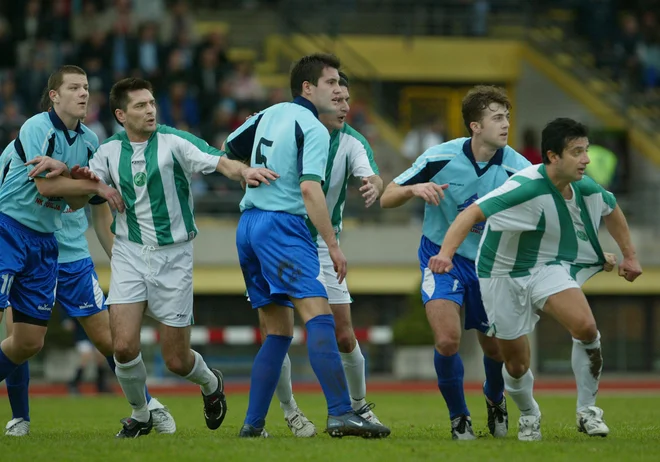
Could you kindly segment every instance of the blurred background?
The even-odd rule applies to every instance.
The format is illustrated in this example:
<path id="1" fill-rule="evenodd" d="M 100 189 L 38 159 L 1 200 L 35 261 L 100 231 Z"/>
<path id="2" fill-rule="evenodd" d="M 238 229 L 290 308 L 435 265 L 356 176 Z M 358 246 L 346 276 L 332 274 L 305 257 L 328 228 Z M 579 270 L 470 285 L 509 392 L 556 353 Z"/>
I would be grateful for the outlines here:
<path id="1" fill-rule="evenodd" d="M 160 122 L 191 132 L 218 146 L 247 116 L 272 104 L 289 100 L 288 73 L 292 62 L 305 54 L 320 51 L 337 53 L 352 83 L 349 123 L 368 138 L 386 185 L 428 147 L 466 134 L 461 117 L 461 98 L 472 85 L 485 83 L 507 88 L 513 107 L 509 144 L 534 162 L 540 162 L 540 133 L 545 123 L 558 116 L 575 118 L 591 126 L 591 176 L 615 193 L 626 215 L 646 273 L 632 285 L 612 273 L 597 276 L 584 287 L 602 332 L 606 377 L 640 378 L 660 371 L 660 244 L 658 240 L 660 200 L 660 33 L 658 0 L 375 0 L 42 0 L 0 1 L 0 145 L 3 149 L 16 135 L 23 121 L 39 111 L 38 102 L 50 72 L 63 64 L 76 64 L 87 70 L 90 86 L 90 110 L 86 123 L 103 140 L 119 130 L 108 108 L 108 92 L 114 80 L 137 75 L 153 81 Z M 356 188 L 350 185 L 341 244 L 350 263 L 348 281 L 353 298 L 354 323 L 371 378 L 402 380 L 433 378 L 433 340 L 420 300 L 417 249 L 421 231 L 421 204 L 415 202 L 397 210 L 365 209 Z M 195 324 L 192 337 L 194 347 L 231 379 L 246 380 L 258 346 L 257 318 L 243 297 L 244 287 L 234 244 L 241 188 L 219 175 L 195 178 L 196 216 L 200 234 L 195 242 Z M 78 361 L 69 321 L 62 323 L 54 314 L 44 350 L 31 363 L 34 379 L 65 383 L 74 376 Z M 570 376 L 571 338 L 552 320 L 544 316 L 533 337 L 535 374 L 548 379 Z M 144 354 L 152 381 L 175 381 L 160 359 L 155 331 L 148 320 L 143 331 Z M 465 333 L 461 350 L 466 366 L 466 380 L 479 381 L 483 374 L 475 334 Z M 300 328 L 291 351 L 295 380 L 312 380 Z M 92 232 L 88 238 L 102 286 L 108 290 L 109 264 Z M 617 251 L 611 239 L 601 230 L 604 250 Z M 86 378 L 95 375 L 92 365 Z"/>

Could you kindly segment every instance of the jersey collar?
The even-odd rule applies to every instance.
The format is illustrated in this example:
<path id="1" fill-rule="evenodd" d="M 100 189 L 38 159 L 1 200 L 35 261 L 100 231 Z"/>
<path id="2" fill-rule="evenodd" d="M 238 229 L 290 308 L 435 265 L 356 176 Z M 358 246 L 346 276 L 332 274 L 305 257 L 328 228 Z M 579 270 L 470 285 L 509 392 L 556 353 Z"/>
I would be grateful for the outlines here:
<path id="1" fill-rule="evenodd" d="M 298 96 L 294 98 L 293 103 L 296 104 L 300 105 L 310 110 L 314 115 L 318 120 L 318 118 L 319 114 L 317 109 L 312 102 L 305 98 L 301 96 Z"/>
<path id="2" fill-rule="evenodd" d="M 56 113 L 54 109 L 49 109 L 48 114 L 52 123 L 55 128 L 63 132 L 70 147 L 73 144 L 77 136 L 71 137 L 69 133 L 69 130 L 64 123 L 59 117 Z M 84 132 L 81 125 L 81 123 L 79 120 L 78 123 L 74 131 L 78 134 L 83 134 Z"/>
<path id="3" fill-rule="evenodd" d="M 476 173 L 479 177 L 483 175 L 492 165 L 502 165 L 504 153 L 504 149 L 498 149 L 494 155 L 485 167 L 481 168 L 476 161 L 472 150 L 471 143 L 471 138 L 468 138 L 463 145 L 463 152 L 470 161 L 474 168 Z"/>

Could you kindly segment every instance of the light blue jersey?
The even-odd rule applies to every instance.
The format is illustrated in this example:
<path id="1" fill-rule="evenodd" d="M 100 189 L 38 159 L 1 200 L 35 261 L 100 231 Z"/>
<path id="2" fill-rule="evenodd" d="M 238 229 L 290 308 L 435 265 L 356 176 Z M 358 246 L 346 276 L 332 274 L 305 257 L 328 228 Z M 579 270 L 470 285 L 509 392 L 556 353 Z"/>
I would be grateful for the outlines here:
<path id="1" fill-rule="evenodd" d="M 38 156 L 50 156 L 65 163 L 70 168 L 76 165 L 87 166 L 89 159 L 98 146 L 98 137 L 89 129 L 80 122 L 74 131 L 68 130 L 55 111 L 51 110 L 31 117 L 21 128 L 12 152 L 8 171 L 0 188 L 0 212 L 10 217 L 30 229 L 44 233 L 52 233 L 62 227 L 61 216 L 67 205 L 62 197 L 46 198 L 39 193 L 35 183 L 26 176 L 35 167 L 23 165 Z"/>
<path id="2" fill-rule="evenodd" d="M 62 224 L 62 228 L 55 232 L 55 236 L 58 242 L 59 252 L 58 263 L 69 263 L 85 259 L 90 257 L 88 243 L 85 234 L 89 226 L 85 210 L 84 208 L 77 210 L 72 210 L 67 206 L 61 217 Z"/>
<path id="3" fill-rule="evenodd" d="M 248 188 L 240 205 L 241 211 L 255 208 L 266 211 L 278 211 L 303 216 L 307 215 L 300 188 L 300 182 L 307 180 L 322 182 L 328 157 L 330 137 L 328 131 L 318 119 L 318 112 L 311 102 L 304 98 L 298 97 L 289 103 L 281 103 L 270 107 L 248 120 L 228 137 L 225 148 L 230 159 L 249 160 L 252 167 L 266 167 L 278 173 L 280 177 L 269 186 L 264 185 L 254 188 Z"/>
<path id="4" fill-rule="evenodd" d="M 438 206 L 425 204 L 423 235 L 438 246 L 442 245 L 447 230 L 458 214 L 478 199 L 502 185 L 510 176 L 531 165 L 529 161 L 510 147 L 499 149 L 488 163 L 479 163 L 475 161 L 471 146 L 471 138 L 459 138 L 430 148 L 421 155 L 409 169 L 393 180 L 396 184 L 405 186 L 429 182 L 440 184 L 449 183 L 449 188 L 444 191 L 445 197 Z M 484 228 L 484 223 L 479 223 L 472 228 L 468 236 L 457 250 L 457 254 L 470 260 L 475 260 L 479 244 Z"/>
<path id="5" fill-rule="evenodd" d="M 11 158 L 15 151 L 14 144 L 13 140 L 4 150 L 0 155 L 0 186 L 1 186 L 9 170 Z"/>

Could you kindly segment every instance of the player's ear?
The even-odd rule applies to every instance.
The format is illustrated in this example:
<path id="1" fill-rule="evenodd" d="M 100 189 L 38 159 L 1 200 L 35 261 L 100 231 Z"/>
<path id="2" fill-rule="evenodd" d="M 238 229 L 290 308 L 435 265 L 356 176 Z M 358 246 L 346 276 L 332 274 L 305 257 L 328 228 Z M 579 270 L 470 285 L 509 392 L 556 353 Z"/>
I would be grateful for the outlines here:
<path id="1" fill-rule="evenodd" d="M 473 134 L 476 133 L 481 130 L 481 125 L 479 122 L 473 121 L 474 122 L 470 122 L 469 126 Z"/>

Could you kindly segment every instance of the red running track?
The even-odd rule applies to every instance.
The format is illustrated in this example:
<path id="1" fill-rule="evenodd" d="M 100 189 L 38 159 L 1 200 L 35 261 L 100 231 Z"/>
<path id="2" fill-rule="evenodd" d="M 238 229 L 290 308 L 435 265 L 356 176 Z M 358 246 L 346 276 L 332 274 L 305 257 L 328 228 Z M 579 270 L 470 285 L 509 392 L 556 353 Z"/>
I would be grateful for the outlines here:
<path id="1" fill-rule="evenodd" d="M 368 392 L 405 393 L 428 392 L 437 392 L 437 383 L 433 381 L 372 381 L 368 383 Z M 610 392 L 660 392 L 660 379 L 642 379 L 640 380 L 605 380 L 600 383 L 599 391 Z M 149 390 L 152 395 L 199 395 L 199 386 L 183 383 L 181 384 L 157 384 L 149 385 Z M 575 391 L 575 384 L 573 380 L 537 380 L 535 384 L 535 391 L 552 392 L 570 392 Z M 68 387 L 64 384 L 30 384 L 30 396 L 65 396 L 69 394 Z M 249 391 L 249 382 L 244 381 L 238 382 L 227 381 L 224 386 L 228 394 L 237 393 L 245 393 Z M 312 392 L 321 392 L 320 386 L 315 383 L 308 382 L 294 384 L 295 393 Z M 469 382 L 464 385 L 467 392 L 481 392 L 482 382 Z M 96 394 L 94 384 L 82 384 L 80 393 L 92 395 Z M 121 394 L 121 389 L 115 384 L 113 388 L 116 394 Z M 6 391 L 4 387 L 0 390 L 0 394 L 5 395 Z"/>

